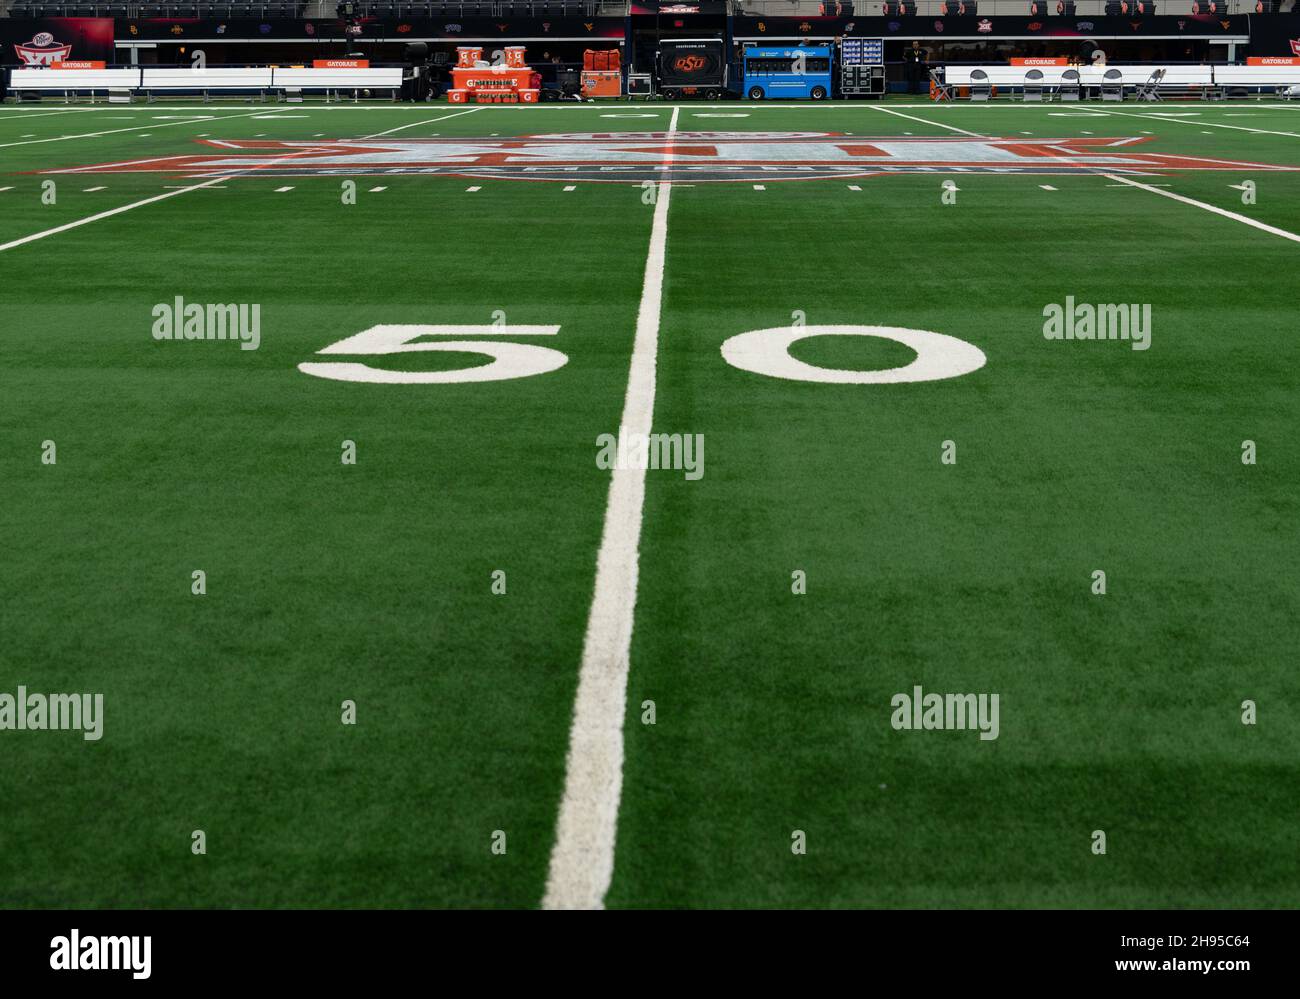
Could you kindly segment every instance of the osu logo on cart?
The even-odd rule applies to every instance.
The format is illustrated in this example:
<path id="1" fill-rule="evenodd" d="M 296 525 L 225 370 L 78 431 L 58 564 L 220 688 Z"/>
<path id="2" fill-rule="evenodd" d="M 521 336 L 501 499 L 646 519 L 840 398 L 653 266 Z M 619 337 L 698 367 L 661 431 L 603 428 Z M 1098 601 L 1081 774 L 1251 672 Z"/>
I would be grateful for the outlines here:
<path id="1" fill-rule="evenodd" d="M 707 61 L 704 57 L 696 55 L 686 55 L 678 57 L 673 66 L 678 70 L 684 73 L 695 73 L 700 71 L 706 66 Z"/>

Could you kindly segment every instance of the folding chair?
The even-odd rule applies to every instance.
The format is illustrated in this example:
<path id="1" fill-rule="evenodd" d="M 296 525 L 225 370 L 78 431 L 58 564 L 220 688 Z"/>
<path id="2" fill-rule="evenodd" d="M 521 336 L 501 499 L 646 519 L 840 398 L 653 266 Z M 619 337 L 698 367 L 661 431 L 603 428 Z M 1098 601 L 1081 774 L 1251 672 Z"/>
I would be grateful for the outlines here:
<path id="1" fill-rule="evenodd" d="M 1059 100 L 1063 102 L 1076 102 L 1080 100 L 1081 87 L 1079 71 L 1075 69 L 1067 69 L 1062 73 L 1059 88 Z"/>
<path id="2" fill-rule="evenodd" d="M 1162 100 L 1158 89 L 1166 73 L 1164 67 L 1153 71 L 1145 83 L 1141 84 L 1135 97 L 1139 101 L 1158 102 Z"/>
<path id="3" fill-rule="evenodd" d="M 1123 101 L 1123 76 L 1119 69 L 1110 68 L 1103 75 L 1101 87 L 1101 96 L 1103 101 Z"/>
<path id="4" fill-rule="evenodd" d="M 954 100 L 951 86 L 946 83 L 943 78 L 941 69 L 935 68 L 929 70 L 929 76 L 931 81 L 933 97 L 936 102 L 941 102 L 945 100 L 951 103 Z"/>
<path id="5" fill-rule="evenodd" d="M 1032 69 L 1025 74 L 1023 93 L 1023 101 L 1027 102 L 1034 101 L 1039 102 L 1043 101 L 1043 89 L 1044 73 L 1038 69 Z"/>
<path id="6" fill-rule="evenodd" d="M 991 100 L 991 89 L 987 73 L 981 69 L 975 69 L 971 71 L 970 90 L 970 98 L 971 102 Z"/>

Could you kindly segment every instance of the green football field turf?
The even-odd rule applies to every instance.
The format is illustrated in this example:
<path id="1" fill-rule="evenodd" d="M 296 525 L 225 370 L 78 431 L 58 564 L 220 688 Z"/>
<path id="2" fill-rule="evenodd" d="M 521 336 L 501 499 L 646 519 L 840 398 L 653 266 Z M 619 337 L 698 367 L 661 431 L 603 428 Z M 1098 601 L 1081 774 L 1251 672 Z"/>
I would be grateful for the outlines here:
<path id="1" fill-rule="evenodd" d="M 0 526 L 0 693 L 102 693 L 103 735 L 0 730 L 0 906 L 537 907 L 546 889 L 611 475 L 597 464 L 597 436 L 619 431 L 658 197 L 655 185 L 452 175 L 237 173 L 222 181 L 138 162 L 221 151 L 217 143 L 607 134 L 674 132 L 653 430 L 703 437 L 703 475 L 646 471 L 610 906 L 1007 907 L 1300 906 L 1296 649 L 1300 638 L 1297 281 L 1300 193 L 1300 168 L 1300 105 L 944 106 L 896 100 L 887 104 L 482 107 L 269 105 L 0 106 Z M 1132 138 L 1139 153 L 1198 158 L 1212 168 L 1137 175 L 950 172 L 697 183 L 685 167 L 710 143 L 704 132 L 843 133 L 844 141 Z M 315 378 L 297 369 L 325 347 L 379 324 L 491 325 L 560 327 L 516 339 L 563 352 L 567 364 L 530 378 L 445 384 L 370 384 Z M 987 363 L 957 378 L 895 384 L 832 384 L 772 377 L 730 366 L 720 347 L 739 333 L 801 324 L 933 330 L 979 347 Z M 154 339 L 152 309 L 183 301 L 260 305 L 260 346 Z M 1067 301 L 1150 305 L 1151 345 L 1045 339 L 1044 308 Z M 999 733 L 896 730 L 890 700 L 919 686 L 927 693 L 999 695 Z M 822 369 L 892 369 L 913 360 L 911 348 L 872 336 L 818 336 L 794 344 L 793 357 Z M 402 372 L 452 371 L 487 362 L 482 353 L 422 352 L 345 360 Z M 50 173 L 128 161 L 148 170 Z"/>

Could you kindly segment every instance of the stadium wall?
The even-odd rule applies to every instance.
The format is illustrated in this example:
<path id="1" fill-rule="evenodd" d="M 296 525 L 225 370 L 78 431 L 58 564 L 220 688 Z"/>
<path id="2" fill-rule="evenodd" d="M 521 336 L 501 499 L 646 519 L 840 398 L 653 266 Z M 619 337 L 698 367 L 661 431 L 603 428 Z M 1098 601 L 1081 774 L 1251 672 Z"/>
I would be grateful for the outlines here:
<path id="1" fill-rule="evenodd" d="M 1188 61 L 1224 61 L 1229 51 L 1214 42 L 1249 39 L 1250 56 L 1300 56 L 1300 13 L 1225 17 L 1159 15 L 1145 18 L 981 17 L 936 19 L 921 17 L 794 17 L 739 14 L 723 19 L 712 13 L 675 18 L 655 17 L 635 12 L 626 17 L 368 19 L 358 25 L 339 18 L 325 20 L 44 18 L 40 19 L 0 18 L 0 65 L 22 65 L 33 56 L 22 54 L 41 33 L 49 34 L 56 46 L 70 46 L 68 58 L 121 64 L 135 61 L 131 48 L 152 53 L 144 62 L 179 63 L 180 46 L 202 44 L 212 61 L 257 63 L 340 54 L 349 49 L 363 50 L 377 59 L 399 61 L 404 44 L 420 39 L 448 49 L 457 44 L 526 44 L 533 61 L 551 51 L 564 62 L 581 58 L 582 48 L 626 44 L 629 52 L 655 38 L 694 36 L 771 42 L 848 36 L 893 38 L 898 46 L 914 37 L 930 43 L 1017 41 L 1062 47 L 1074 40 L 1154 42 L 1188 40 Z M 1111 50 L 1112 58 L 1124 59 L 1123 50 Z M 1239 43 L 1235 55 L 1245 55 Z"/>

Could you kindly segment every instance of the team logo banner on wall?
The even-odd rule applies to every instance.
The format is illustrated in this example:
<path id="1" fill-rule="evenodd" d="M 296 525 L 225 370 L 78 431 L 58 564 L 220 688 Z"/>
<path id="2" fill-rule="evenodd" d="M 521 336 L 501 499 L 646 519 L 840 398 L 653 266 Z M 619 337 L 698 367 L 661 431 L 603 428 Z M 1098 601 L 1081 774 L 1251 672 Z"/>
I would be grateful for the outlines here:
<path id="1" fill-rule="evenodd" d="M 404 41 L 416 39 L 486 39 L 607 38 L 622 39 L 625 33 L 623 17 L 530 17 L 358 18 L 353 20 L 251 19 L 213 19 L 156 18 L 118 19 L 117 34 L 122 39 L 186 41 L 212 39 L 232 41 L 247 39 L 313 39 L 321 41 Z"/>
<path id="2" fill-rule="evenodd" d="M 34 67 L 50 66 L 63 61 L 70 55 L 73 46 L 56 42 L 52 33 L 42 31 L 35 34 L 29 43 L 14 46 L 22 65 Z"/>
<path id="3" fill-rule="evenodd" d="M 1300 14 L 1260 16 L 1251 18 L 1251 54 L 1255 56 L 1300 57 Z"/>
<path id="4" fill-rule="evenodd" d="M 112 61 L 114 54 L 114 28 L 112 18 L 74 18 L 27 19 L 0 19 L 0 64 L 8 66 L 47 67 L 68 59 L 92 61 Z"/>
<path id="5" fill-rule="evenodd" d="M 1252 35 L 1251 28 L 1270 20 L 1288 21 L 1284 16 L 1252 17 L 1244 15 L 1221 17 L 1202 15 L 1130 17 L 1039 17 L 1011 16 L 934 18 L 917 16 L 883 17 L 801 17 L 736 14 L 733 18 L 733 36 L 748 38 L 775 37 L 779 38 L 853 36 L 913 38 L 976 37 L 1075 37 L 1120 38 L 1138 36 L 1191 37 Z"/>
<path id="6" fill-rule="evenodd" d="M 632 0 L 629 13 L 636 16 L 655 15 L 673 16 L 702 14 L 716 16 L 726 14 L 725 0 Z"/>

